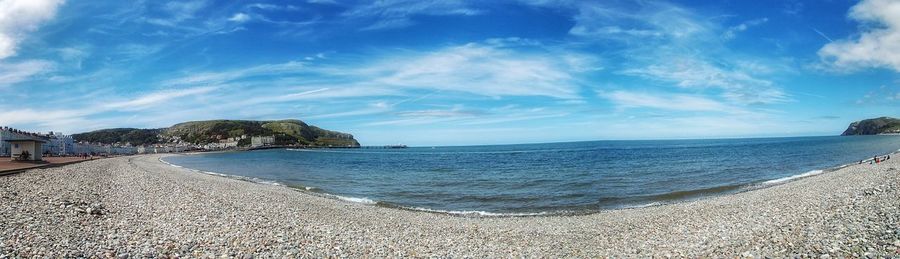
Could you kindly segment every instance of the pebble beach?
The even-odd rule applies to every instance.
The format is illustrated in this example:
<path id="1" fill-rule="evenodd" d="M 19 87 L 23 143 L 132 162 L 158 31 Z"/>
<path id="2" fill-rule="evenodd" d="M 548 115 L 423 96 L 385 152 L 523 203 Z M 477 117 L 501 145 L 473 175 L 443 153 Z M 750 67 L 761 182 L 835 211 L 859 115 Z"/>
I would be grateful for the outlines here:
<path id="1" fill-rule="evenodd" d="M 893 159 L 877 164 L 854 165 L 762 189 L 661 206 L 605 211 L 584 215 L 520 217 L 466 217 L 397 209 L 331 199 L 282 186 L 261 184 L 201 173 L 164 164 L 159 160 L 163 155 L 144 155 L 90 161 L 53 168 L 36 169 L 0 178 L 0 258 L 37 257 L 88 257 L 111 258 L 156 257 L 605 257 L 899 257 L 900 250 L 900 160 Z"/>

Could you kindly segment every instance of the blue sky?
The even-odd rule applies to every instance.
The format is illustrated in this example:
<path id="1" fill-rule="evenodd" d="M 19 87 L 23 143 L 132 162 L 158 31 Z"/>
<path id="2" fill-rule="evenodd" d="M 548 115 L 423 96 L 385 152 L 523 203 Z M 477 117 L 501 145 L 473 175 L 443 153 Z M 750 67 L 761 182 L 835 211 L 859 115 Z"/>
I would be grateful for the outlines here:
<path id="1" fill-rule="evenodd" d="M 544 0 L 500 1 L 322 1 L 106 1 L 0 0 L 0 124 L 36 131 L 80 132 L 111 127 L 158 128 L 189 120 L 222 119 L 299 119 L 326 128 L 353 133 L 363 144 L 457 145 L 623 139 L 755 137 L 839 134 L 849 122 L 870 117 L 900 115 L 900 2 L 889 0 L 840 1 L 586 1 Z"/>

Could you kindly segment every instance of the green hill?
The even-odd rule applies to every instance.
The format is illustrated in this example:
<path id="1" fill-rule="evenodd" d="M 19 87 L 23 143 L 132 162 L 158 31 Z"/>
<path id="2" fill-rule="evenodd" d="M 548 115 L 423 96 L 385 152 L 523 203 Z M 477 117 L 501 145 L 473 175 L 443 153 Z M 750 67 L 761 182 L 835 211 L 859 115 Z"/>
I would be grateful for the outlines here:
<path id="1" fill-rule="evenodd" d="M 159 129 L 111 129 L 75 134 L 74 138 L 78 141 L 98 142 L 107 144 L 116 143 L 130 143 L 136 145 L 183 142 L 193 144 L 208 144 L 231 138 L 247 137 L 239 142 L 244 147 L 250 144 L 250 138 L 254 136 L 275 136 L 275 145 L 292 145 L 297 144 L 315 146 L 358 147 L 359 143 L 350 134 L 327 130 L 312 126 L 298 120 L 258 121 L 242 120 L 212 120 L 208 121 L 195 121 L 180 123 L 167 128 Z"/>
<path id="2" fill-rule="evenodd" d="M 851 123 L 848 127 L 841 135 L 867 135 L 890 134 L 900 134 L 900 119 L 888 117 L 881 117 L 879 118 L 867 119 Z"/>
<path id="3" fill-rule="evenodd" d="M 95 143 L 103 143 L 107 144 L 122 143 L 130 143 L 133 145 L 144 145 L 162 143 L 158 137 L 158 136 L 162 131 L 162 129 L 146 129 L 124 128 L 117 128 L 113 129 L 107 129 L 94 131 L 86 133 L 73 134 L 73 138 L 77 141 L 85 141 Z"/>

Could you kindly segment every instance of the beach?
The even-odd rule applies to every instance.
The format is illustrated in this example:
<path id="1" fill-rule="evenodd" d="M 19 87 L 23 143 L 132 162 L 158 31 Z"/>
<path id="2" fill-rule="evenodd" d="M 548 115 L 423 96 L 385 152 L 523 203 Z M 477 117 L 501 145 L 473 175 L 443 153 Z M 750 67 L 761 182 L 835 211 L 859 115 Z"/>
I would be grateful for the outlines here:
<path id="1" fill-rule="evenodd" d="M 661 206 L 604 211 L 585 215 L 518 217 L 466 217 L 389 208 L 322 197 L 282 186 L 262 184 L 206 174 L 171 166 L 160 161 L 161 154 L 104 159 L 45 169 L 36 169 L 0 178 L 0 257 L 146 257 L 150 256 L 209 257 L 585 257 L 609 256 L 742 257 L 829 257 L 899 256 L 900 251 L 900 160 L 895 158 L 879 164 L 854 165 L 762 189 Z"/>

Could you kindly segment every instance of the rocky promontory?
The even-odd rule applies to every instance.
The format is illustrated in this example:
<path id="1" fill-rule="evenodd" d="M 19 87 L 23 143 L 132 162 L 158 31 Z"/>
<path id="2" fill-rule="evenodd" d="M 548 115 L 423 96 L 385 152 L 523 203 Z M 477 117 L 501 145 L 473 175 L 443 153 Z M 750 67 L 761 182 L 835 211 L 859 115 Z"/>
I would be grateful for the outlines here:
<path id="1" fill-rule="evenodd" d="M 845 136 L 850 135 L 870 135 L 893 134 L 900 134 L 900 119 L 888 117 L 882 117 L 878 118 L 868 119 L 851 123 L 845 131 L 841 135 Z"/>

